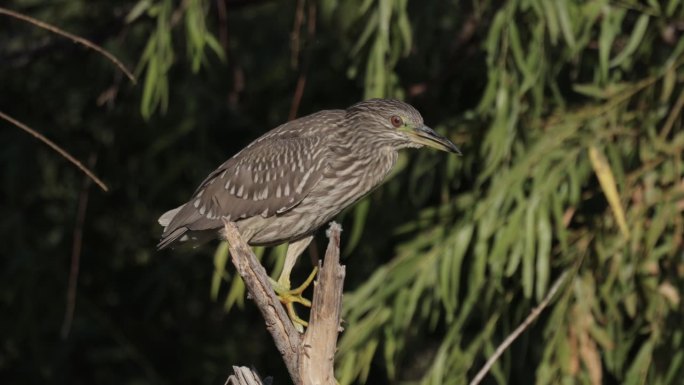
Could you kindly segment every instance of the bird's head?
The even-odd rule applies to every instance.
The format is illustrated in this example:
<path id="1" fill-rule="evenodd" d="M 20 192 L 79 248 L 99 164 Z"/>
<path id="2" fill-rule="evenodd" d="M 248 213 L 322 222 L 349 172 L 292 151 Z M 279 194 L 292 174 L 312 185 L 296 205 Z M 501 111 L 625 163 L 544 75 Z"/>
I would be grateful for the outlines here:
<path id="1" fill-rule="evenodd" d="M 462 155 L 458 147 L 449 140 L 424 124 L 421 114 L 412 106 L 402 101 L 390 99 L 371 99 L 355 104 L 347 109 L 348 117 L 354 120 L 356 126 L 363 129 L 372 130 L 375 137 L 390 144 L 396 148 L 429 146 L 436 149 Z"/>

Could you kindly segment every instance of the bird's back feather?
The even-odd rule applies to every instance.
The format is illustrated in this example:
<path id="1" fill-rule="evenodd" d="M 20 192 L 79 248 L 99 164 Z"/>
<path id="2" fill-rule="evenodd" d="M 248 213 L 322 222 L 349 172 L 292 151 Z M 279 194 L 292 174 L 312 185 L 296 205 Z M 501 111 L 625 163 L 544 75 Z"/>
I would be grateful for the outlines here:
<path id="1" fill-rule="evenodd" d="M 187 233 L 222 228 L 222 218 L 237 222 L 258 215 L 265 218 L 283 214 L 299 204 L 321 179 L 328 157 L 327 137 L 333 133 L 344 114 L 340 109 L 313 114 L 282 125 L 257 139 L 210 174 L 199 186 L 188 203 L 164 214 L 158 220 L 165 228 L 157 248 L 163 248 L 182 238 Z"/>

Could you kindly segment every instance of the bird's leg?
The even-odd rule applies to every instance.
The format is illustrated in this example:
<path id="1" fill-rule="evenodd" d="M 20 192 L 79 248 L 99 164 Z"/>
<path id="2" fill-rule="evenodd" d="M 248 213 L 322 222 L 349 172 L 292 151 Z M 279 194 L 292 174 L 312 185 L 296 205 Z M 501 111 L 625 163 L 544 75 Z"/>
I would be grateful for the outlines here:
<path id="1" fill-rule="evenodd" d="M 284 265 L 282 271 L 278 280 L 278 283 L 289 288 L 290 286 L 290 278 L 291 272 L 295 265 L 299 257 L 302 253 L 308 246 L 312 240 L 314 236 L 308 236 L 299 240 L 289 244 L 286 254 Z"/>
<path id="2" fill-rule="evenodd" d="M 307 247 L 313 238 L 313 236 L 308 236 L 297 241 L 289 243 L 282 272 L 278 280 L 272 282 L 273 287 L 280 300 L 285 306 L 294 324 L 297 325 L 307 326 L 306 322 L 297 316 L 293 304 L 298 303 L 308 307 L 311 307 L 311 302 L 302 296 L 303 291 L 309 286 L 315 277 L 317 270 L 316 267 L 304 283 L 295 289 L 291 289 L 290 278 L 291 271 L 296 263 L 298 258 Z"/>

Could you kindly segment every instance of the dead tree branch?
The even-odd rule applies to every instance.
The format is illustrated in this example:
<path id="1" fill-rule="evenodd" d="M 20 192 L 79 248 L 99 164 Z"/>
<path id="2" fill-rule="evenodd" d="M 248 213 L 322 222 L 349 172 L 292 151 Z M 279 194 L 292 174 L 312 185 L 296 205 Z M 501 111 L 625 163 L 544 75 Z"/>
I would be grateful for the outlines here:
<path id="1" fill-rule="evenodd" d="M 234 374 L 229 377 L 224 385 L 264 385 L 264 383 L 255 372 L 248 368 L 243 366 L 242 367 L 234 366 L 233 367 Z"/>
<path id="2" fill-rule="evenodd" d="M 300 384 L 299 371 L 299 353 L 301 342 L 301 338 L 289 318 L 272 288 L 264 267 L 259 262 L 248 245 L 242 239 L 235 224 L 224 220 L 226 239 L 229 243 L 231 258 L 238 273 L 243 279 L 251 297 L 261 312 L 268 330 L 272 336 L 276 346 L 282 357 L 295 384 Z"/>
<path id="3" fill-rule="evenodd" d="M 334 370 L 334 356 L 336 349 L 337 337 L 340 330 L 340 315 L 345 268 L 339 264 L 339 247 L 341 228 L 337 223 L 331 224 L 328 234 L 330 239 L 326 255 L 317 280 L 314 284 L 314 293 L 309 326 L 303 335 L 297 332 L 273 290 L 265 270 L 259 262 L 248 245 L 243 241 L 234 223 L 225 221 L 225 236 L 230 246 L 231 259 L 238 272 L 243 279 L 251 297 L 260 310 L 265 320 L 267 329 L 273 337 L 275 344 L 285 363 L 294 385 L 335 385 Z M 239 376 L 236 370 L 236 375 L 231 376 L 236 382 Z M 241 367 L 241 375 L 245 375 L 244 370 L 250 370 Z M 255 373 L 251 373 L 252 378 L 260 378 Z"/>
<path id="4" fill-rule="evenodd" d="M 345 267 L 339 264 L 339 250 L 341 226 L 334 221 L 327 232 L 329 243 L 325 256 L 323 265 L 319 262 L 319 275 L 314 287 L 314 291 L 311 314 L 308 327 L 304 335 L 302 349 L 304 354 L 300 359 L 300 372 L 305 384 L 337 384 L 334 375 L 334 359 L 338 334 L 341 330 L 340 323 L 340 315 L 345 274 Z"/>

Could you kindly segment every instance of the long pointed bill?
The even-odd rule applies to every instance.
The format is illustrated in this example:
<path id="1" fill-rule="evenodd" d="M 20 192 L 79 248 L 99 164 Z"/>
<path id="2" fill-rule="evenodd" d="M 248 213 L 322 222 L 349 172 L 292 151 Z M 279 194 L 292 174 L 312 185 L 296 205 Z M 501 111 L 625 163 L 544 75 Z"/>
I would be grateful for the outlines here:
<path id="1" fill-rule="evenodd" d="M 447 138 L 435 132 L 434 130 L 427 126 L 423 126 L 413 130 L 413 140 L 418 143 L 443 151 L 454 153 L 461 155 L 462 154 L 458 147 Z"/>

